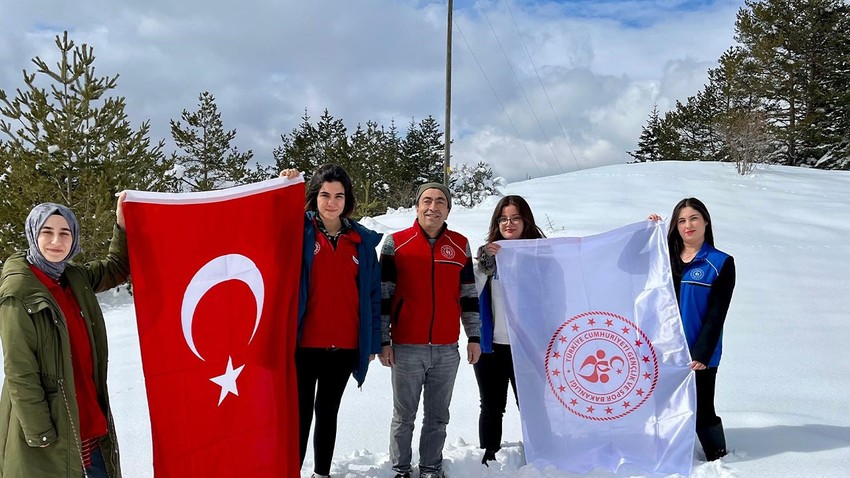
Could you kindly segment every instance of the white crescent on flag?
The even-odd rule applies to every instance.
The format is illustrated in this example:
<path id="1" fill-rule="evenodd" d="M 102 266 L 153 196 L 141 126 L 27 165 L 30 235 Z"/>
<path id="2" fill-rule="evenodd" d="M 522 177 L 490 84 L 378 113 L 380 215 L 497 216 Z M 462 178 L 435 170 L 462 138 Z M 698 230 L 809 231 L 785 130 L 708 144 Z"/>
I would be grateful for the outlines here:
<path id="1" fill-rule="evenodd" d="M 197 350 L 192 333 L 192 327 L 195 309 L 203 296 L 215 286 L 229 280 L 238 280 L 244 282 L 251 290 L 256 300 L 256 316 L 254 328 L 248 342 L 249 344 L 256 333 L 260 323 L 264 300 L 264 285 L 262 275 L 253 261 L 243 255 L 235 254 L 229 254 L 215 258 L 200 268 L 191 280 L 184 294 L 181 310 L 181 317 L 183 334 L 187 344 L 194 354 L 201 360 L 205 360 Z"/>

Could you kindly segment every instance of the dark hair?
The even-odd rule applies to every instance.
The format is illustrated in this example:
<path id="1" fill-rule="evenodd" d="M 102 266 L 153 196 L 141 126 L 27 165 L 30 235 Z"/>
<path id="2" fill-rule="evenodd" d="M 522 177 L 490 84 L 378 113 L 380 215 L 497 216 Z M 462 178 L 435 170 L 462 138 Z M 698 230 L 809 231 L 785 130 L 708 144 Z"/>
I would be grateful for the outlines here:
<path id="1" fill-rule="evenodd" d="M 355 198 L 352 183 L 350 178 L 346 172 L 341 166 L 334 164 L 326 164 L 317 168 L 314 172 L 307 185 L 305 205 L 305 211 L 318 211 L 317 198 L 322 185 L 326 182 L 337 182 L 341 183 L 344 189 L 345 199 L 345 205 L 339 217 L 346 218 L 355 210 Z"/>
<path id="2" fill-rule="evenodd" d="M 681 253 L 684 245 L 683 240 L 678 231 L 677 223 L 682 210 L 686 207 L 690 207 L 696 210 L 702 216 L 706 223 L 705 240 L 710 246 L 714 247 L 714 241 L 711 218 L 706 206 L 698 199 L 693 197 L 689 197 L 678 202 L 674 208 L 670 220 L 671 222 L 667 238 L 671 262 L 675 271 L 677 271 Z"/>
<path id="3" fill-rule="evenodd" d="M 540 228 L 536 225 L 533 214 L 528 204 L 525 199 L 518 195 L 509 195 L 503 197 L 497 204 L 493 213 L 490 223 L 489 231 L 486 240 L 488 243 L 504 239 L 499 228 L 499 219 L 505 207 L 513 205 L 519 210 L 519 214 L 523 220 L 524 226 L 520 239 L 537 239 L 546 237 Z"/>

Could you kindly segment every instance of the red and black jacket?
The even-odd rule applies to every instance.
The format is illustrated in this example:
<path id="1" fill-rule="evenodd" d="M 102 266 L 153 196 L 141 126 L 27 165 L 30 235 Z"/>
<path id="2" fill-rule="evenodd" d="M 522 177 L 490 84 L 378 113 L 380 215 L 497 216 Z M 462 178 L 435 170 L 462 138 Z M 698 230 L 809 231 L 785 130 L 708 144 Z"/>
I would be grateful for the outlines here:
<path id="1" fill-rule="evenodd" d="M 480 335 L 477 292 L 475 286 L 470 248 L 467 239 L 462 235 L 444 227 L 433 244 L 416 221 L 413 226 L 386 238 L 381 254 L 382 296 L 382 341 L 385 345 L 390 343 L 409 344 L 430 344 L 439 345 L 457 343 L 459 336 L 460 323 L 462 322 L 470 342 L 478 342 Z"/>

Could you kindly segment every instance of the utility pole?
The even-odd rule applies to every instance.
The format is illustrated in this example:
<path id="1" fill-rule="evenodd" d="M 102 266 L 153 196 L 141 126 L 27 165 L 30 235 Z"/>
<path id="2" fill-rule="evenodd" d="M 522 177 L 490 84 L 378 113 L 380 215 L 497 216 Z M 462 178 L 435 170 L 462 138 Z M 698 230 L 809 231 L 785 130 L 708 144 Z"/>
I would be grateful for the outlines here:
<path id="1" fill-rule="evenodd" d="M 445 123 L 444 170 L 444 185 L 449 186 L 450 164 L 451 128 L 451 76 L 452 54 L 452 26 L 453 0 L 448 0 L 447 31 L 446 79 L 446 100 Z"/>

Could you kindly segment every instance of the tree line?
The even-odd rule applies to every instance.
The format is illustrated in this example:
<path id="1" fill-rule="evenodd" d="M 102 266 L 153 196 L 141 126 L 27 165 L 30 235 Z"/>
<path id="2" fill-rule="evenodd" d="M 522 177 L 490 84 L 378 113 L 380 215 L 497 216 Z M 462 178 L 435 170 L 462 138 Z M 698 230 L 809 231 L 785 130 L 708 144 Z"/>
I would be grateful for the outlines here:
<path id="1" fill-rule="evenodd" d="M 330 162 L 342 165 L 352 178 L 357 202 L 356 216 L 386 213 L 388 208 L 411 207 L 416 187 L 428 181 L 443 182 L 444 136 L 437 121 L 431 115 L 416 122 L 412 117 L 403 135 L 393 121 L 387 128 L 371 120 L 349 132 L 341 119 L 334 118 L 326 109 L 315 122 L 305 109 L 300 126 L 281 136 L 281 143 L 272 151 L 273 165 L 263 165 L 254 159 L 253 150 L 240 151 L 232 144 L 237 132 L 225 128 L 213 94 L 201 91 L 196 111 L 183 110 L 179 119 L 170 121 L 171 135 L 177 150 L 166 155 L 165 140 L 151 141 L 149 120 L 135 128 L 129 123 L 124 97 L 110 96 L 119 76 L 96 76 L 92 46 L 78 45 L 65 34 L 55 37 L 60 60 L 52 66 L 39 57 L 33 58 L 34 72 L 23 71 L 24 85 L 12 94 L 0 87 L 0 261 L 25 246 L 24 219 L 33 206 L 42 202 L 59 202 L 72 208 L 80 219 L 82 251 L 77 260 L 84 261 L 105 256 L 114 221 L 115 192 L 128 189 L 164 192 L 208 191 L 274 178 L 282 168 L 297 168 L 309 175 L 317 166 Z M 499 182 L 486 162 L 475 165 L 463 165 L 451 172 L 450 181 L 455 205 L 470 206 L 495 193 Z"/>
<path id="2" fill-rule="evenodd" d="M 850 170 L 850 5 L 844 0 L 745 0 L 745 6 L 738 10 L 735 26 L 735 45 L 722 54 L 716 67 L 709 70 L 707 84 L 695 95 L 682 102 L 677 101 L 674 109 L 662 115 L 654 108 L 642 130 L 636 150 L 628 153 L 637 161 L 680 160 L 725 161 L 736 162 L 740 174 L 750 173 L 757 163 Z"/>

